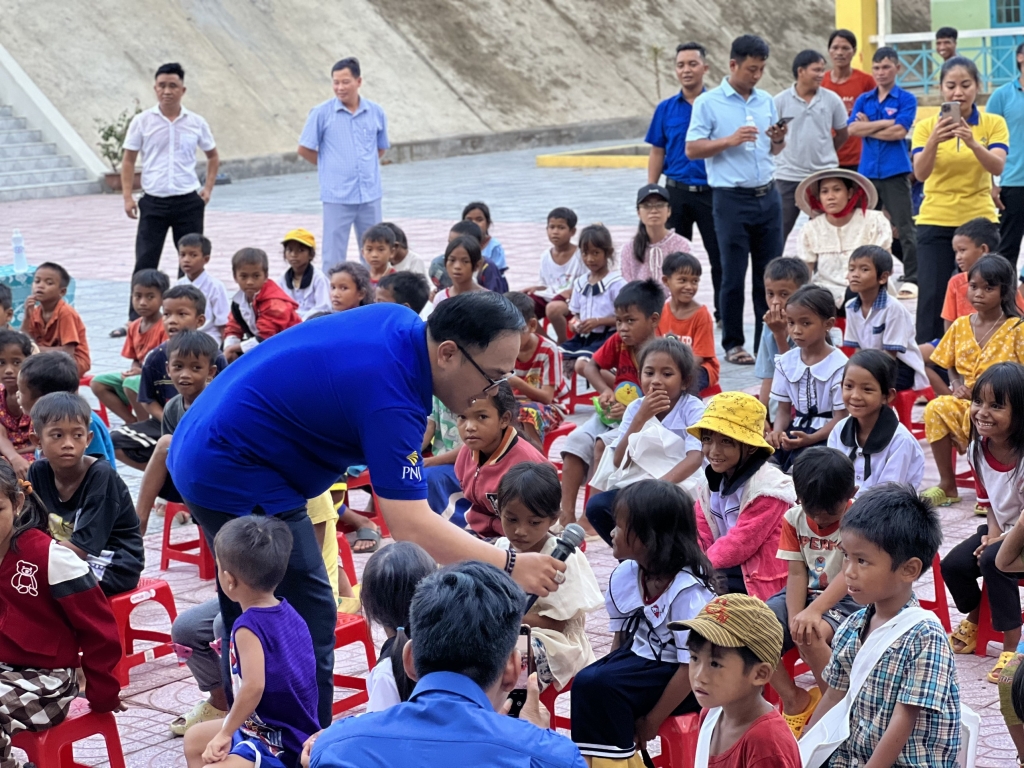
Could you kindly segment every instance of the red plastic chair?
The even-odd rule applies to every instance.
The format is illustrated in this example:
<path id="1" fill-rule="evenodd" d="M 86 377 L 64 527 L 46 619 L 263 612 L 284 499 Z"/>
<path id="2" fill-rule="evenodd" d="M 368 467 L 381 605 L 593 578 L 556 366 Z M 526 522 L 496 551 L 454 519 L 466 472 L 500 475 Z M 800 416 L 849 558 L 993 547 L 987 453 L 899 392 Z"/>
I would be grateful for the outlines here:
<path id="1" fill-rule="evenodd" d="M 845 334 L 846 324 L 846 319 L 838 316 L 835 320 L 834 327 L 838 330 L 843 334 Z"/>
<path id="2" fill-rule="evenodd" d="M 570 414 L 574 413 L 577 406 L 592 406 L 593 400 L 597 393 L 586 379 L 573 370 L 569 385 L 570 392 L 566 407 L 567 412 Z M 586 388 L 582 394 L 577 390 L 581 379 Z"/>
<path id="3" fill-rule="evenodd" d="M 859 349 L 856 347 L 847 346 L 843 345 L 838 348 L 849 358 L 853 356 Z"/>
<path id="4" fill-rule="evenodd" d="M 912 418 L 912 408 L 919 397 L 923 396 L 929 401 L 935 398 L 934 390 L 930 387 L 920 390 L 906 390 L 898 392 L 892 406 L 896 412 L 899 420 L 913 435 L 918 440 L 925 438 L 925 428 L 923 422 L 914 422 Z"/>
<path id="5" fill-rule="evenodd" d="M 550 452 L 556 440 L 560 437 L 566 436 L 575 430 L 577 425 L 571 422 L 564 422 L 555 429 L 550 430 L 546 433 L 543 441 L 543 452 L 546 458 L 550 456 Z M 560 472 L 562 465 L 561 456 L 557 459 L 550 459 L 555 466 Z"/>
<path id="6" fill-rule="evenodd" d="M 168 502 L 165 511 L 161 550 L 160 571 L 168 570 L 170 561 L 184 562 L 197 565 L 199 569 L 199 576 L 201 580 L 213 580 L 216 575 L 216 566 L 214 556 L 207 543 L 203 532 L 200 526 L 196 525 L 198 532 L 197 538 L 171 543 L 171 533 L 174 517 L 181 512 L 188 512 L 187 507 L 183 504 Z"/>
<path id="7" fill-rule="evenodd" d="M 977 645 L 975 655 L 983 657 L 987 656 L 988 642 L 996 642 L 1002 644 L 1003 640 L 1003 633 L 995 630 L 992 626 L 990 606 L 986 588 L 983 582 L 978 625 Z M 1023 579 L 1018 583 L 1024 583 Z M 1024 612 L 1021 617 L 1024 619 Z"/>
<path id="8" fill-rule="evenodd" d="M 572 680 L 570 680 L 563 689 L 558 690 L 553 683 L 547 687 L 540 695 L 540 701 L 548 710 L 551 716 L 550 723 L 551 729 L 561 728 L 566 729 L 571 729 L 571 719 L 567 717 L 556 715 L 556 701 L 557 697 L 570 692 L 572 687 Z"/>
<path id="9" fill-rule="evenodd" d="M 110 425 L 109 418 L 107 409 L 105 405 L 102 401 L 99 401 L 99 408 L 94 410 L 99 417 L 100 419 L 109 429 Z M 79 387 L 90 387 L 94 377 L 91 375 L 87 375 L 80 378 Z"/>
<path id="10" fill-rule="evenodd" d="M 934 613 L 948 634 L 952 632 L 947 595 L 943 579 L 941 574 L 940 559 L 937 553 L 933 560 L 932 569 L 934 580 L 934 586 L 935 600 L 919 599 L 921 607 Z"/>
<path id="11" fill-rule="evenodd" d="M 390 533 L 386 523 L 380 511 L 378 501 L 372 487 L 369 471 L 364 469 L 357 477 L 347 477 L 347 488 L 345 502 L 348 508 L 373 520 L 379 528 L 382 537 L 390 537 Z M 348 495 L 352 490 L 363 488 L 371 495 L 371 507 L 366 510 L 356 510 L 350 505 Z"/>
<path id="12" fill-rule="evenodd" d="M 77 699 L 72 702 L 67 718 L 58 725 L 40 732 L 19 731 L 12 737 L 13 746 L 25 751 L 29 761 L 42 768 L 89 768 L 73 760 L 73 744 L 96 735 L 102 736 L 106 746 L 107 758 L 110 768 L 125 768 L 125 761 L 116 721 L 112 713 L 97 713 L 92 711 L 84 700 Z"/>
<path id="13" fill-rule="evenodd" d="M 114 674 L 123 688 L 129 684 L 129 671 L 134 667 L 163 656 L 174 653 L 170 631 L 164 632 L 133 628 L 130 623 L 131 613 L 141 604 L 152 601 L 159 603 L 164 607 L 172 625 L 177 615 L 173 596 L 170 586 L 163 580 L 147 578 L 141 578 L 137 587 L 133 590 L 111 597 L 109 602 L 113 612 L 122 646 L 122 658 L 115 669 Z M 135 642 L 157 642 L 156 646 L 135 653 Z"/>
<path id="14" fill-rule="evenodd" d="M 723 392 L 721 385 L 717 383 L 706 388 L 699 393 L 699 398 L 703 400 Z"/>
<path id="15" fill-rule="evenodd" d="M 336 640 L 335 649 L 358 643 L 363 645 L 367 660 L 368 670 L 372 670 L 376 663 L 376 654 L 368 623 L 363 616 L 339 613 L 336 622 L 335 636 Z M 342 713 L 367 702 L 368 698 L 366 678 L 335 673 L 333 677 L 333 683 L 336 688 L 342 688 L 357 691 L 352 694 L 332 703 L 332 716 L 336 717 Z M 351 584 L 355 586 L 358 582 L 351 549 L 344 534 L 338 533 L 337 538 L 339 552 L 344 570 Z"/>
<path id="16" fill-rule="evenodd" d="M 699 734 L 699 715 L 695 713 L 666 718 L 658 732 L 661 742 L 661 754 L 653 759 L 653 764 L 658 768 L 694 768 L 696 747 Z"/>

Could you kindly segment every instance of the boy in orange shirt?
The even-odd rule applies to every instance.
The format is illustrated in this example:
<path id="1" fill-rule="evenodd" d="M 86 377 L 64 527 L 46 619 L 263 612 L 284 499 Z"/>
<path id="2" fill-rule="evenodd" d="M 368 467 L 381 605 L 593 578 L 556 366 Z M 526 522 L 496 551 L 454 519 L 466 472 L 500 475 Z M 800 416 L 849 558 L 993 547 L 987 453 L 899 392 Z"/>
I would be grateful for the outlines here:
<path id="1" fill-rule="evenodd" d="M 690 393 L 696 395 L 719 382 L 720 364 L 716 356 L 714 334 L 715 325 L 708 308 L 694 300 L 699 285 L 702 268 L 696 257 L 689 253 L 677 252 L 667 255 L 662 264 L 662 281 L 670 292 L 670 299 L 666 302 L 659 321 L 658 331 L 660 336 L 673 336 L 691 347 L 697 364 L 701 368 Z"/>
<path id="2" fill-rule="evenodd" d="M 75 360 L 80 378 L 85 375 L 91 367 L 91 362 L 84 324 L 77 312 L 64 300 L 71 278 L 68 272 L 60 265 L 50 262 L 45 262 L 37 267 L 33 280 L 32 292 L 26 300 L 23 330 L 39 347 L 41 352 L 62 351 L 72 355 Z"/>

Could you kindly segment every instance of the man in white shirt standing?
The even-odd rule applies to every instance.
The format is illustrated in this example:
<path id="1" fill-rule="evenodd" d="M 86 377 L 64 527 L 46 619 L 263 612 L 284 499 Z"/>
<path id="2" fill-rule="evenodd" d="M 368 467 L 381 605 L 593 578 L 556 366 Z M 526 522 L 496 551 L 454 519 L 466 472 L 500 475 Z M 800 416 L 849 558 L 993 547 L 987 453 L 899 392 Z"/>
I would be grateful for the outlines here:
<path id="1" fill-rule="evenodd" d="M 136 241 L 136 261 L 133 273 L 146 268 L 158 269 L 168 229 L 172 230 L 175 247 L 183 235 L 203 232 L 205 204 L 209 201 L 216 178 L 219 159 L 214 139 L 205 118 L 183 108 L 181 101 L 186 91 L 183 68 L 177 63 L 167 63 L 157 68 L 154 88 L 157 98 L 157 105 L 135 116 L 129 126 L 124 143 L 124 155 L 121 174 L 125 211 L 129 218 L 139 220 Z M 132 194 L 135 165 L 141 151 L 143 165 L 142 180 L 143 195 L 136 203 Z M 196 173 L 196 147 L 203 150 L 207 159 L 206 183 L 201 186 Z M 125 328 L 117 328 L 110 335 L 116 337 L 125 335 Z M 130 309 L 129 319 L 135 319 L 136 313 Z"/>

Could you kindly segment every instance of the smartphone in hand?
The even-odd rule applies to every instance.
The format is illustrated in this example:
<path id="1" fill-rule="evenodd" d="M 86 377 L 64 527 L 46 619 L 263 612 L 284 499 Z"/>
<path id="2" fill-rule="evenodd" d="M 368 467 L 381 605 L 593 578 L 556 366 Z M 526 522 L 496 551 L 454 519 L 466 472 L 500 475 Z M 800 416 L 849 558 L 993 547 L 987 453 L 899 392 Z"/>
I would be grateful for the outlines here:
<path id="1" fill-rule="evenodd" d="M 527 682 L 530 675 L 536 671 L 536 664 L 532 649 L 531 634 L 531 629 L 529 625 L 521 625 L 516 648 L 520 651 L 521 663 L 520 674 L 514 689 L 509 693 L 508 697 L 512 702 L 512 706 L 509 712 L 509 716 L 518 718 L 520 712 L 525 704 L 527 692 Z"/>

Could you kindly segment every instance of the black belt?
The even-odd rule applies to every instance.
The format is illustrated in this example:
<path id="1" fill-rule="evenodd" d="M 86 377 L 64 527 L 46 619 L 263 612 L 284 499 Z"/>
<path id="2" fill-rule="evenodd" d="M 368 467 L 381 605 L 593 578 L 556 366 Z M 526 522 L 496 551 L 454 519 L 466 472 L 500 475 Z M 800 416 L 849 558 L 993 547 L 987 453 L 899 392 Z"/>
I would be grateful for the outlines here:
<path id="1" fill-rule="evenodd" d="M 705 193 L 711 191 L 711 187 L 707 185 L 692 185 L 682 183 L 670 178 L 666 177 L 666 187 L 681 189 L 693 193 Z"/>
<path id="2" fill-rule="evenodd" d="M 746 187 L 740 187 L 716 188 L 720 189 L 756 197 L 763 197 L 772 191 L 776 187 L 773 180 L 762 186 L 750 188 Z"/>

